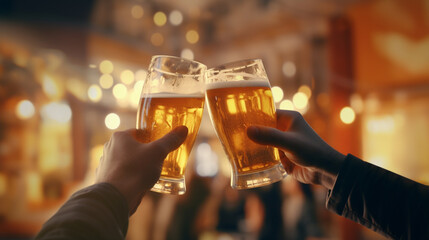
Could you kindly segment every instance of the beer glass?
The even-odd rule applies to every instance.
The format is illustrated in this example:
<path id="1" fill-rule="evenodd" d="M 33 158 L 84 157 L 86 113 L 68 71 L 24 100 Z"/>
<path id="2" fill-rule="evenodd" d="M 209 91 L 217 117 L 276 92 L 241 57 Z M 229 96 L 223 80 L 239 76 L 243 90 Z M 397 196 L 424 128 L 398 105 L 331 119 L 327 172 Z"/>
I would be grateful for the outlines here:
<path id="1" fill-rule="evenodd" d="M 148 75 L 143 87 L 137 115 L 137 129 L 142 129 L 143 137 L 145 141 L 150 142 L 160 138 L 177 126 L 184 125 L 188 127 L 188 135 L 185 142 L 176 150 L 168 154 L 163 164 L 160 178 L 151 190 L 156 192 L 181 195 L 185 193 L 186 189 L 184 172 L 187 164 L 187 159 L 194 143 L 198 132 L 203 112 L 204 100 L 204 75 L 206 70 L 206 66 L 198 62 L 172 56 L 153 56 L 148 71 Z"/>
<path id="2" fill-rule="evenodd" d="M 206 99 L 209 109 L 209 114 L 217 135 L 221 142 L 231 164 L 232 169 L 231 180 L 231 186 L 236 189 L 247 189 L 267 185 L 271 183 L 279 181 L 285 177 L 286 173 L 281 163 L 278 149 L 273 147 L 256 144 L 247 137 L 246 128 L 252 125 L 260 125 L 272 127 L 276 127 L 276 113 L 270 86 L 262 61 L 259 59 L 243 60 L 226 64 L 207 70 L 206 77 Z"/>

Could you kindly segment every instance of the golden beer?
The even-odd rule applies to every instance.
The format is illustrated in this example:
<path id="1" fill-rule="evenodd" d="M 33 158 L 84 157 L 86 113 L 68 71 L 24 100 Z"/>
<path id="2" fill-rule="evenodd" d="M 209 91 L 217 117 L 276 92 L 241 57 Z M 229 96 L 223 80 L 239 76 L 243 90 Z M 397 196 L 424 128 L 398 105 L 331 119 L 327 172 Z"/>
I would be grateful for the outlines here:
<path id="1" fill-rule="evenodd" d="M 188 95 L 169 93 L 159 93 L 147 96 L 143 96 L 140 101 L 137 117 L 137 128 L 144 130 L 145 141 L 152 142 L 162 137 L 174 128 L 178 126 L 185 125 L 188 129 L 188 135 L 184 143 L 177 149 L 167 155 L 163 165 L 160 179 L 166 180 L 171 179 L 183 179 L 188 157 L 197 135 L 203 113 L 204 99 L 204 95 Z"/>
<path id="2" fill-rule="evenodd" d="M 211 119 L 219 139 L 220 139 L 232 165 L 235 167 L 238 174 L 247 174 L 272 168 L 279 164 L 279 154 L 278 149 L 272 147 L 256 144 L 247 137 L 246 128 L 252 125 L 260 125 L 272 127 L 276 127 L 276 118 L 275 107 L 273 103 L 271 90 L 268 82 L 265 78 L 261 80 L 235 81 L 210 83 L 206 87 L 206 96 L 210 112 Z"/>

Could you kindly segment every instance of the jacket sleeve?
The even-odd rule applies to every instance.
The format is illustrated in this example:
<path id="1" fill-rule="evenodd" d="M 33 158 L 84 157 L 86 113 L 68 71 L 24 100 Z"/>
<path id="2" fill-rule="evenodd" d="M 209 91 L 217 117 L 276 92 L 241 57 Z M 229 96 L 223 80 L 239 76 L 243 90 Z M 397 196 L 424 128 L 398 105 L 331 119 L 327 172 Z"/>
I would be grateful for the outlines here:
<path id="1" fill-rule="evenodd" d="M 361 160 L 349 154 L 346 159 L 340 171 L 333 189 L 329 192 L 326 204 L 328 209 L 332 210 L 338 214 L 361 224 L 377 232 L 394 239 L 429 239 L 429 187 L 406 178 Z"/>
<path id="2" fill-rule="evenodd" d="M 39 240 L 57 239 L 55 240 L 70 239 L 89 239 L 93 240 L 102 239 L 110 239 L 114 240 L 125 239 L 126 232 L 128 227 L 128 208 L 126 200 L 116 188 L 107 183 L 99 183 L 83 189 L 73 194 L 69 200 L 46 222 L 35 239 Z"/>

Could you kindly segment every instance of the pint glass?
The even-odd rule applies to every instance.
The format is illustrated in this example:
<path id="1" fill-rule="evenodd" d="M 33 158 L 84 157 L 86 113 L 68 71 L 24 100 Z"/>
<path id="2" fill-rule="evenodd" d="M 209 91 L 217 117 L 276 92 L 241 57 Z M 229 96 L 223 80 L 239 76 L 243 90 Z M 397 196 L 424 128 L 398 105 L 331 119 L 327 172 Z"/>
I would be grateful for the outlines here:
<path id="1" fill-rule="evenodd" d="M 250 125 L 260 125 L 272 127 L 276 127 L 276 114 L 270 86 L 262 61 L 258 59 L 252 60 L 244 60 L 227 64 L 207 70 L 206 79 L 206 98 L 212 123 L 219 138 L 228 157 L 232 167 L 231 182 L 232 187 L 238 189 L 244 189 L 262 186 L 281 180 L 287 175 L 281 163 L 278 149 L 273 147 L 256 144 L 247 137 L 246 130 Z"/>
<path id="2" fill-rule="evenodd" d="M 176 150 L 168 154 L 163 164 L 160 178 L 151 190 L 156 192 L 174 194 L 180 195 L 185 193 L 186 189 L 184 172 L 187 164 L 187 160 L 197 135 L 199 128 L 203 112 L 204 100 L 204 75 L 206 70 L 206 66 L 198 62 L 171 56 L 153 56 L 148 71 L 148 75 L 143 87 L 137 115 L 137 129 L 142 129 L 144 140 L 150 142 L 160 138 L 177 126 L 184 125 L 188 127 L 188 135 L 184 143 Z"/>

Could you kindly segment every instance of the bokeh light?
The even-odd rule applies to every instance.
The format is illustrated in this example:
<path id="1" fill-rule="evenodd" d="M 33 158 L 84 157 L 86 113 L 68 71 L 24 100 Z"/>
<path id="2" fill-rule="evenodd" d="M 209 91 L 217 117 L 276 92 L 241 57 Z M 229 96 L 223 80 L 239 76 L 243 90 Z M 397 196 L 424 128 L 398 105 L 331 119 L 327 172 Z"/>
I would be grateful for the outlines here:
<path id="1" fill-rule="evenodd" d="M 28 100 L 22 100 L 17 104 L 16 111 L 18 118 L 23 119 L 27 119 L 31 118 L 34 114 L 35 112 L 35 108 L 32 102 Z"/>
<path id="2" fill-rule="evenodd" d="M 183 16 L 181 12 L 177 10 L 173 10 L 169 15 L 169 20 L 172 25 L 176 26 L 180 25 L 183 21 Z"/>
<path id="3" fill-rule="evenodd" d="M 350 107 L 344 107 L 340 112 L 340 118 L 342 122 L 346 124 L 350 124 L 354 122 L 355 118 L 355 114 L 354 110 Z"/>
<path id="4" fill-rule="evenodd" d="M 66 123 L 70 121 L 71 119 L 72 113 L 71 109 L 69 105 L 63 102 L 52 102 L 48 104 L 47 104 L 42 107 L 40 112 L 41 112 L 42 119 L 46 120 L 47 121 L 54 121 L 60 123 Z"/>
<path id="5" fill-rule="evenodd" d="M 162 26 L 166 24 L 167 18 L 164 12 L 159 11 L 154 14 L 153 20 L 155 24 L 155 25 L 160 26 Z"/>
<path id="6" fill-rule="evenodd" d="M 361 96 L 357 94 L 353 94 L 350 98 L 350 104 L 353 109 L 356 113 L 362 113 L 364 109 L 364 104 L 363 100 Z"/>
<path id="7" fill-rule="evenodd" d="M 306 85 L 303 85 L 299 87 L 298 92 L 300 92 L 304 93 L 307 97 L 309 100 L 312 94 L 311 88 L 310 87 Z"/>
<path id="8" fill-rule="evenodd" d="M 134 74 L 131 70 L 127 69 L 123 71 L 122 72 L 120 76 L 121 81 L 125 84 L 130 84 L 134 82 Z"/>
<path id="9" fill-rule="evenodd" d="M 120 125 L 120 121 L 121 123 L 120 117 L 115 113 L 109 113 L 105 118 L 105 124 L 107 128 L 112 130 L 117 129 Z"/>
<path id="10" fill-rule="evenodd" d="M 197 31 L 195 30 L 190 30 L 186 32 L 186 39 L 189 43 L 194 44 L 198 42 L 199 40 L 199 35 Z"/>
<path id="11" fill-rule="evenodd" d="M 118 84 L 116 84 L 113 88 L 113 94 L 116 99 L 122 99 L 126 98 L 127 94 L 127 89 L 125 85 L 120 83 Z"/>
<path id="12" fill-rule="evenodd" d="M 102 88 L 107 89 L 111 88 L 113 85 L 113 77 L 109 74 L 102 74 L 99 79 L 99 83 Z"/>
<path id="13" fill-rule="evenodd" d="M 279 107 L 280 109 L 285 110 L 293 110 L 295 109 L 294 106 L 293 102 L 290 100 L 286 99 L 282 101 L 281 100 Z"/>
<path id="14" fill-rule="evenodd" d="M 108 60 L 104 60 L 100 63 L 99 68 L 100 72 L 104 74 L 109 74 L 113 72 L 114 66 L 112 62 Z"/>
<path id="15" fill-rule="evenodd" d="M 138 70 L 135 74 L 135 80 L 138 81 L 142 81 L 146 80 L 147 74 L 147 70 L 143 69 Z"/>
<path id="16" fill-rule="evenodd" d="M 292 100 L 294 105 L 297 109 L 301 109 L 301 110 L 306 108 L 308 104 L 308 100 L 307 95 L 301 92 L 296 92 L 298 93 L 295 93 Z"/>
<path id="17" fill-rule="evenodd" d="M 271 88 L 272 93 L 273 95 L 273 99 L 275 103 L 276 103 L 280 102 L 283 98 L 284 94 L 282 88 L 278 87 L 279 86 L 275 86 Z"/>
<path id="18" fill-rule="evenodd" d="M 142 18 L 144 14 L 144 10 L 142 6 L 138 5 L 134 5 L 131 9 L 131 14 L 133 18 L 138 19 Z"/>
<path id="19" fill-rule="evenodd" d="M 91 101 L 95 102 L 99 102 L 101 100 L 102 96 L 102 92 L 101 88 L 97 85 L 93 84 L 88 89 L 88 96 Z"/>
<path id="20" fill-rule="evenodd" d="M 194 55 L 193 51 L 187 48 L 186 48 L 182 50 L 181 53 L 181 57 L 184 58 L 192 60 L 194 60 Z"/>
<path id="21" fill-rule="evenodd" d="M 293 62 L 289 61 L 285 62 L 284 62 L 282 66 L 282 70 L 283 74 L 287 77 L 293 77 L 296 73 L 296 66 Z"/>
<path id="22" fill-rule="evenodd" d="M 151 43 L 155 46 L 161 46 L 164 42 L 164 36 L 160 33 L 155 33 L 151 35 Z"/>

